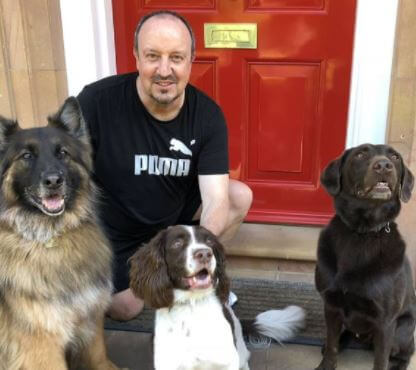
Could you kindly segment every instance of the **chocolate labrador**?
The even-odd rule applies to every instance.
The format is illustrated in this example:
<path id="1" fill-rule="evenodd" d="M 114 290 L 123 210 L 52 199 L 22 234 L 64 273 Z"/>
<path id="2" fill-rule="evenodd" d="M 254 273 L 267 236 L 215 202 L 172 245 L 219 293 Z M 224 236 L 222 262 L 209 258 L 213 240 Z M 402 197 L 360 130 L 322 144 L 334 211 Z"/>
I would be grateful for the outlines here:
<path id="1" fill-rule="evenodd" d="M 317 370 L 336 369 L 340 338 L 348 333 L 370 344 L 374 349 L 374 370 L 397 369 L 406 369 L 414 349 L 414 335 L 416 312 L 416 300 L 410 264 L 405 254 L 405 244 L 394 221 L 400 211 L 401 201 L 406 202 L 410 199 L 414 181 L 411 173 L 405 165 L 399 153 L 389 146 L 365 144 L 345 151 L 343 155 L 330 163 L 321 175 L 321 183 L 334 199 L 336 213 L 326 228 L 322 230 L 318 244 L 318 258 L 315 276 L 315 284 L 324 302 L 325 317 L 327 329 L 326 343 L 323 350 L 323 358 Z"/>

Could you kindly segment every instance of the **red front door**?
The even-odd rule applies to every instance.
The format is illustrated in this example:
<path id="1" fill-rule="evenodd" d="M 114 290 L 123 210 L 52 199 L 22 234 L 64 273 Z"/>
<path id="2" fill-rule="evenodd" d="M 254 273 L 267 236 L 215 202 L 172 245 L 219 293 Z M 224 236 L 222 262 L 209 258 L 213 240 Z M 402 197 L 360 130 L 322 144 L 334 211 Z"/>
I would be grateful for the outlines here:
<path id="1" fill-rule="evenodd" d="M 320 173 L 327 163 L 342 152 L 345 142 L 356 0 L 136 0 L 113 0 L 117 64 L 118 73 L 136 70 L 132 51 L 133 33 L 138 20 L 143 15 L 156 9 L 170 9 L 179 12 L 189 20 L 196 34 L 197 56 L 193 68 L 191 82 L 202 89 L 217 101 L 224 110 L 229 130 L 230 168 L 232 177 L 244 181 L 252 188 L 255 197 L 247 221 L 313 224 L 324 224 L 332 214 L 332 203 L 319 184 Z M 204 47 L 204 23 L 257 23 L 257 49 L 213 49 Z"/>

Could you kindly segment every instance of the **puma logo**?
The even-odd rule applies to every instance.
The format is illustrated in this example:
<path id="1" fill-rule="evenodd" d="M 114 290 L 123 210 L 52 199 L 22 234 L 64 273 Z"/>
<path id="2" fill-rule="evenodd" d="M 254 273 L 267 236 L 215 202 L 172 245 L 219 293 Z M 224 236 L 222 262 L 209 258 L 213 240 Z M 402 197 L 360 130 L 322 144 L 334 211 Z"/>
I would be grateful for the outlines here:
<path id="1" fill-rule="evenodd" d="M 192 152 L 184 143 L 177 139 L 173 138 L 170 141 L 170 145 L 171 145 L 169 149 L 171 151 L 179 151 L 184 154 L 187 155 L 192 156 Z"/>

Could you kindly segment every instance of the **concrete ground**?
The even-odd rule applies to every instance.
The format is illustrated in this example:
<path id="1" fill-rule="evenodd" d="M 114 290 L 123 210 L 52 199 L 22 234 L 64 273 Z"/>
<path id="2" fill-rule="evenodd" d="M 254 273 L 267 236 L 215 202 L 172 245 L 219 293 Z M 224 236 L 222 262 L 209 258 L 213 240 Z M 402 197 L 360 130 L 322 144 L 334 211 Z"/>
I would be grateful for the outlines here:
<path id="1" fill-rule="evenodd" d="M 250 370 L 310 370 L 315 368 L 319 364 L 321 357 L 321 348 L 316 346 L 292 345 L 282 345 L 272 344 L 269 349 L 255 350 L 251 349 L 252 354 L 250 362 Z M 126 367 L 132 370 L 153 370 L 152 361 L 151 344 L 152 336 L 147 333 L 128 332 L 118 331 L 106 331 L 106 340 L 109 356 L 116 365 L 120 367 Z M 338 365 L 337 370 L 372 370 L 372 353 L 368 351 L 356 350 L 346 350 L 339 355 Z M 416 356 L 414 356 L 408 370 L 416 370 Z"/>

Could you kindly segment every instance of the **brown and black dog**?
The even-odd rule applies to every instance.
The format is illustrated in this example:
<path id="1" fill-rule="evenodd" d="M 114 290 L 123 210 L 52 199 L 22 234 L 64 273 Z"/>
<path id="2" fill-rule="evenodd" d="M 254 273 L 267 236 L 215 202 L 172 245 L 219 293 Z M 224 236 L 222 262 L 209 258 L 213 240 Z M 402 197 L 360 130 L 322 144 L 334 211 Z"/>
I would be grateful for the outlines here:
<path id="1" fill-rule="evenodd" d="M 322 370 L 335 369 L 341 334 L 352 334 L 372 345 L 375 353 L 374 370 L 395 369 L 406 369 L 410 358 L 414 351 L 414 334 L 416 313 L 416 300 L 409 261 L 405 255 L 405 244 L 394 221 L 401 208 L 401 201 L 407 202 L 410 198 L 413 187 L 413 176 L 405 165 L 399 153 L 389 146 L 365 144 L 348 150 L 339 158 L 331 162 L 324 171 L 321 177 L 321 183 L 334 199 L 336 214 L 325 229 L 321 233 L 318 245 L 318 259 L 315 278 L 316 286 L 324 302 L 327 335 L 323 358 L 317 369 Z"/>
<path id="2" fill-rule="evenodd" d="M 111 273 L 111 250 L 108 242 L 98 225 L 95 207 L 96 188 L 90 176 L 92 169 L 91 149 L 85 123 L 78 104 L 75 98 L 68 98 L 60 110 L 49 118 L 47 127 L 23 129 L 14 121 L 0 117 L 0 370 L 65 370 L 75 368 L 109 370 L 118 369 L 106 356 L 103 325 L 104 313 L 110 302 L 112 290 Z"/>

